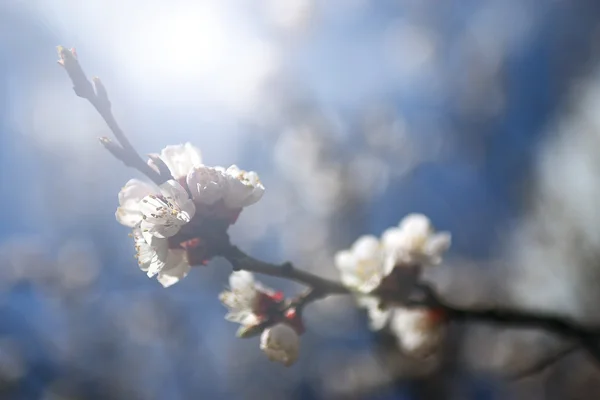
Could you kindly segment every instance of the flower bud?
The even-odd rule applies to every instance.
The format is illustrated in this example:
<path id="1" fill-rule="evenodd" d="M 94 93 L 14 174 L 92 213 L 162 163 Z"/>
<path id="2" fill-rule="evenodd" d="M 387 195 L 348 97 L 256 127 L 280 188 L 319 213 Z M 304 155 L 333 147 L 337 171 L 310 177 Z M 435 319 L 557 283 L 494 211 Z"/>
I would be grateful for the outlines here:
<path id="1" fill-rule="evenodd" d="M 283 323 L 279 323 L 263 331 L 261 338 L 260 348 L 267 356 L 272 361 L 279 362 L 287 366 L 291 366 L 297 359 L 299 355 L 299 338 L 298 334 L 293 328 L 288 325 Z"/>

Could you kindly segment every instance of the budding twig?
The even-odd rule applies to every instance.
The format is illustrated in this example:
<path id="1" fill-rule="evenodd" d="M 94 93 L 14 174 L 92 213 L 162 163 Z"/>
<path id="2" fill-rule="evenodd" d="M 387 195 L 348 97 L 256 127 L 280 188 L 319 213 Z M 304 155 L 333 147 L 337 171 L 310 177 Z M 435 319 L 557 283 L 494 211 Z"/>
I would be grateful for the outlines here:
<path id="1" fill-rule="evenodd" d="M 159 185 L 172 178 L 171 176 L 162 176 L 154 170 L 143 160 L 129 141 L 112 114 L 111 106 L 106 89 L 98 77 L 93 77 L 93 86 L 78 62 L 77 55 L 73 49 L 70 50 L 62 46 L 58 46 L 58 51 L 60 59 L 59 64 L 63 66 L 67 72 L 73 84 L 73 89 L 78 96 L 87 99 L 94 107 L 111 130 L 121 146 L 119 146 L 106 138 L 101 138 L 100 141 L 111 154 L 128 166 L 136 169 L 145 175 L 154 182 Z"/>

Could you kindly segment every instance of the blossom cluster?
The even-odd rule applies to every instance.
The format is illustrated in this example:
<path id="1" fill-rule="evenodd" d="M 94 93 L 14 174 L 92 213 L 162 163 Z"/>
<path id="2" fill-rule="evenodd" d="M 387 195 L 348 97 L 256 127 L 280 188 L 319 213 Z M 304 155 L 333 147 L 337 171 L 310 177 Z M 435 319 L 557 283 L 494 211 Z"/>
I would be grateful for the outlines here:
<path id="1" fill-rule="evenodd" d="M 119 206 L 116 212 L 116 218 L 123 225 L 131 227 L 140 268 L 150 277 L 157 276 L 158 281 L 165 287 L 171 286 L 187 275 L 192 265 L 203 264 L 211 257 L 211 249 L 206 247 L 204 238 L 198 235 L 201 226 L 210 223 L 214 226 L 226 227 L 235 222 L 243 208 L 257 202 L 263 196 L 264 188 L 256 172 L 247 172 L 233 165 L 228 168 L 205 166 L 202 161 L 200 150 L 189 143 L 180 145 L 168 146 L 149 164 L 158 171 L 157 162 L 163 162 L 170 174 L 169 179 L 159 186 L 135 179 L 129 180 L 119 193 Z"/>
<path id="2" fill-rule="evenodd" d="M 120 190 L 116 219 L 122 224 L 131 228 L 139 266 L 150 277 L 155 277 L 165 287 L 171 286 L 186 276 L 194 265 L 204 264 L 216 254 L 206 234 L 222 233 L 236 221 L 242 209 L 257 202 L 263 195 L 264 187 L 256 173 L 242 170 L 233 164 L 228 169 L 203 165 L 200 150 L 189 143 L 165 147 L 160 154 L 152 155 L 148 163 L 165 181 L 159 185 L 132 179 Z M 380 238 L 370 235 L 359 238 L 350 249 L 336 253 L 335 264 L 341 274 L 341 280 L 356 296 L 358 304 L 368 310 L 371 329 L 378 330 L 387 328 L 397 335 L 401 348 L 410 355 L 424 357 L 432 353 L 440 342 L 443 331 L 443 314 L 435 310 L 424 308 L 408 308 L 403 306 L 403 299 L 407 299 L 420 276 L 421 268 L 441 263 L 442 255 L 450 246 L 450 236 L 447 232 L 435 233 L 427 216 L 412 214 L 402 220 L 398 226 L 385 231 Z M 240 324 L 238 336 L 244 338 L 260 335 L 260 347 L 270 359 L 288 366 L 298 360 L 300 337 L 304 330 L 300 313 L 294 301 L 286 300 L 283 294 L 266 287 L 256 281 L 250 272 L 240 270 L 232 273 L 229 280 L 229 289 L 220 294 L 220 301 L 229 309 L 225 319 Z M 394 294 L 392 303 L 388 298 L 390 293 Z"/>
<path id="3" fill-rule="evenodd" d="M 350 249 L 338 252 L 335 257 L 335 263 L 341 275 L 342 283 L 355 291 L 358 305 L 365 308 L 369 313 L 370 327 L 374 330 L 389 329 L 396 335 L 401 349 L 409 355 L 420 358 L 429 356 L 436 350 L 443 334 L 443 315 L 440 311 L 426 308 L 408 308 L 402 306 L 403 300 L 407 300 L 420 277 L 422 267 L 438 265 L 441 261 L 443 253 L 450 247 L 451 235 L 446 232 L 436 233 L 427 217 L 420 214 L 410 214 L 403 219 L 398 226 L 386 230 L 380 238 L 370 235 L 363 236 L 356 240 Z M 393 302 L 384 301 L 387 293 L 393 293 Z"/>
<path id="4" fill-rule="evenodd" d="M 206 229 L 201 229 L 203 224 L 210 230 L 225 229 L 236 221 L 243 208 L 255 203 L 263 196 L 264 188 L 256 173 L 244 171 L 233 165 L 226 169 L 219 167 L 209 167 L 202 164 L 201 151 L 189 143 L 164 148 L 159 155 L 152 156 L 148 164 L 160 174 L 162 165 L 167 169 L 170 179 L 158 186 L 135 179 L 130 180 L 120 191 L 116 219 L 123 225 L 131 227 L 140 268 L 150 277 L 157 276 L 158 281 L 165 287 L 171 286 L 187 275 L 193 265 L 206 263 L 212 256 L 211 249 L 201 235 Z M 283 293 L 274 291 L 255 281 L 253 275 L 246 271 L 235 271 L 230 278 L 230 291 L 222 292 L 220 299 L 229 310 L 226 319 L 241 324 L 238 337 L 248 337 L 261 334 L 260 347 L 271 360 L 281 362 L 288 367 L 297 360 L 299 349 L 299 336 L 304 330 L 301 320 L 295 308 L 284 298 Z"/>
<path id="5" fill-rule="evenodd" d="M 112 154 L 127 165 L 134 166 L 156 183 L 147 183 L 137 179 L 130 179 L 118 194 L 119 205 L 115 214 L 118 222 L 130 228 L 140 269 L 150 277 L 156 277 L 163 287 L 169 287 L 185 277 L 194 265 L 203 265 L 216 255 L 225 256 L 235 268 L 229 279 L 230 289 L 221 293 L 220 300 L 228 309 L 227 320 L 240 324 L 238 336 L 244 338 L 260 335 L 260 347 L 271 360 L 290 366 L 298 359 L 300 345 L 300 336 L 304 331 L 301 312 L 306 303 L 331 292 L 340 293 L 346 292 L 341 284 L 316 277 L 300 282 L 327 282 L 321 288 L 313 287 L 307 296 L 288 301 L 283 294 L 259 284 L 250 272 L 238 269 L 236 253 L 238 249 L 231 245 L 226 231 L 235 222 L 244 208 L 261 200 L 265 189 L 256 173 L 241 170 L 235 164 L 228 168 L 207 166 L 203 164 L 200 150 L 189 143 L 164 147 L 160 154 L 152 154 L 146 165 L 117 128 L 112 116 L 107 91 L 97 77 L 89 81 L 79 63 L 76 50 L 58 46 L 59 64 L 67 71 L 76 94 L 90 101 L 109 125 L 122 146 L 115 145 L 107 139 L 100 140 Z M 432 353 L 439 343 L 443 333 L 443 313 L 429 308 L 407 308 L 405 302 L 419 279 L 422 267 L 439 264 L 442 255 L 450 246 L 450 235 L 444 232 L 436 234 L 426 216 L 414 214 L 406 217 L 398 226 L 387 230 L 381 237 L 363 236 L 350 249 L 336 253 L 335 264 L 340 271 L 342 283 L 356 296 L 358 304 L 368 310 L 371 328 L 378 330 L 388 327 L 397 335 L 401 348 L 412 355 L 424 357 Z M 279 270 L 272 275 L 282 276 Z M 286 274 L 293 273 L 291 267 Z"/>
<path id="6" fill-rule="evenodd" d="M 253 336 L 261 333 L 260 347 L 266 354 L 270 360 L 280 362 L 287 366 L 292 365 L 297 360 L 299 353 L 299 335 L 304 332 L 303 324 L 300 316 L 295 307 L 285 300 L 282 292 L 276 292 L 256 282 L 252 274 L 246 271 L 234 271 L 229 278 L 230 290 L 221 293 L 220 300 L 229 310 L 226 319 L 241 325 L 237 336 L 244 338 Z"/>

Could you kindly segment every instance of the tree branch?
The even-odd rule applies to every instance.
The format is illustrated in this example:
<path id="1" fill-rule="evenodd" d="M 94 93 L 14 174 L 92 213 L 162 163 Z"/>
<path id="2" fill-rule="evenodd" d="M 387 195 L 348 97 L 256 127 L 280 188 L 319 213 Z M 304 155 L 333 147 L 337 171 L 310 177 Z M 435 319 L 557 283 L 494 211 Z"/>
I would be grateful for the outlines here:
<path id="1" fill-rule="evenodd" d="M 543 372 L 578 349 L 580 347 L 575 343 L 569 343 L 560 349 L 549 354 L 541 358 L 536 362 L 534 364 L 515 373 L 505 375 L 505 379 L 512 381 L 519 381 Z"/>
<path id="2" fill-rule="evenodd" d="M 408 301 L 398 305 L 408 307 L 424 307 L 440 309 L 444 314 L 448 321 L 464 323 L 484 323 L 506 327 L 527 328 L 541 329 L 567 339 L 573 339 L 582 346 L 595 361 L 600 365 L 600 328 L 581 325 L 567 318 L 541 312 L 534 312 L 501 308 L 463 308 L 447 303 L 437 295 L 433 288 L 425 284 L 419 284 L 416 288 L 415 294 Z M 291 280 L 307 286 L 309 290 L 295 300 L 294 304 L 303 307 L 312 302 L 330 295 L 343 294 L 352 294 L 352 291 L 341 284 L 298 269 L 288 262 L 278 265 L 264 262 L 251 257 L 235 246 L 231 245 L 219 254 L 230 262 L 235 270 L 245 270 L 257 273 Z M 541 363 L 540 369 L 544 368 L 549 363 L 561 357 L 553 357 L 546 363 Z M 387 299 L 393 300 L 392 296 Z"/>
<path id="3" fill-rule="evenodd" d="M 136 169 L 148 177 L 154 182 L 159 185 L 173 178 L 169 175 L 162 175 L 157 172 L 146 163 L 136 151 L 116 121 L 111 110 L 111 104 L 106 89 L 98 77 L 93 77 L 93 85 L 88 79 L 85 73 L 78 62 L 77 55 L 74 49 L 68 50 L 62 46 L 58 46 L 59 58 L 60 56 L 59 64 L 63 66 L 67 72 L 73 84 L 73 89 L 78 96 L 86 99 L 91 103 L 110 129 L 120 144 L 120 146 L 105 137 L 100 139 L 101 144 L 116 158 L 120 160 L 126 165 Z"/>
<path id="4" fill-rule="evenodd" d="M 307 300 L 313 301 L 329 295 L 342 294 L 351 294 L 350 290 L 339 282 L 320 277 L 314 274 L 295 268 L 291 263 L 287 262 L 279 265 L 269 263 L 253 258 L 245 253 L 236 246 L 230 245 L 221 251 L 219 254 L 230 262 L 234 270 L 243 270 L 286 279 L 300 283 L 307 286 L 311 289 L 310 295 L 307 295 Z"/>

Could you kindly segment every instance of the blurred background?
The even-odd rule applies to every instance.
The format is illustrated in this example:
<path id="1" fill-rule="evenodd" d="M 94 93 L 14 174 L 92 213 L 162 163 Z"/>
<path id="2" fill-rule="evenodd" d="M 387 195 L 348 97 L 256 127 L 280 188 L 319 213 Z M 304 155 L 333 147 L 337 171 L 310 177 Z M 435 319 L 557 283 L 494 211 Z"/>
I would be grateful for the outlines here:
<path id="1" fill-rule="evenodd" d="M 75 96 L 65 73 L 56 64 L 56 45 L 75 46 L 86 73 L 100 76 L 109 91 L 116 117 L 142 155 L 188 140 L 202 148 L 205 163 L 257 170 L 267 188 L 263 201 L 245 210 L 231 234 L 238 245 L 254 256 L 275 262 L 291 260 L 301 267 L 335 279 L 331 255 L 367 232 L 378 235 L 409 212 L 425 212 L 439 229 L 452 231 L 454 243 L 446 264 L 427 276 L 449 300 L 462 305 L 504 304 L 524 309 L 545 309 L 589 323 L 600 323 L 600 209 L 600 63 L 600 3 L 596 0 L 205 0 L 137 1 L 99 0 L 0 0 L 0 367 L 0 398 L 57 400 L 108 399 L 596 399 L 600 388 L 600 372 L 581 352 L 543 332 L 474 326 L 451 326 L 444 355 L 423 363 L 405 359 L 386 335 L 368 332 L 365 315 L 347 298 L 331 298 L 308 307 L 300 362 L 287 369 L 269 362 L 259 350 L 257 339 L 236 340 L 234 324 L 226 322 L 217 295 L 225 286 L 230 267 L 218 259 L 167 290 L 138 270 L 128 230 L 114 220 L 118 191 L 129 178 L 140 176 L 111 157 L 95 139 L 110 132 L 89 104 Z M 286 282 L 264 279 L 292 296 L 302 289 Z M 547 368 L 538 368 L 551 358 L 561 359 Z"/>

